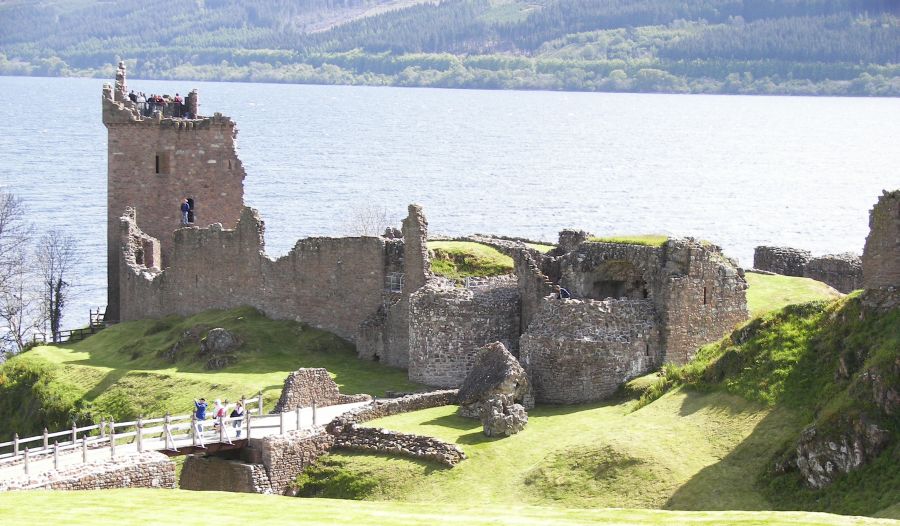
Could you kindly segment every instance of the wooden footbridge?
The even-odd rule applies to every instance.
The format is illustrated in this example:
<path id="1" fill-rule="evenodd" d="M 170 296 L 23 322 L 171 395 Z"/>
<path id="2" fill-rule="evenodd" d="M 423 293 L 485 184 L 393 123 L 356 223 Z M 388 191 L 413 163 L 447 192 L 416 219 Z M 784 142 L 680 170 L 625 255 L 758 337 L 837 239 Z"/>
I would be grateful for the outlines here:
<path id="1" fill-rule="evenodd" d="M 203 452 L 213 452 L 244 447 L 248 439 L 283 434 L 289 431 L 313 428 L 367 402 L 361 402 L 321 407 L 314 405 L 275 414 L 263 414 L 262 393 L 253 399 L 242 400 L 245 411 L 243 416 L 199 420 L 192 414 L 139 419 L 128 422 L 102 421 L 98 424 L 68 429 L 50 433 L 45 429 L 41 435 L 23 438 L 15 434 L 12 441 L 0 443 L 0 481 L 65 469 L 80 464 L 148 451 L 157 451 L 172 456 Z"/>

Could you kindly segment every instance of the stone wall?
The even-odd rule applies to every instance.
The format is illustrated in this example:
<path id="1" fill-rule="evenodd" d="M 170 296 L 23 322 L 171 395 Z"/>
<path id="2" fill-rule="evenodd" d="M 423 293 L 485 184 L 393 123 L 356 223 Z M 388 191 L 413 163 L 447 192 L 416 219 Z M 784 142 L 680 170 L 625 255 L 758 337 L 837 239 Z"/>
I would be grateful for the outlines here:
<path id="1" fill-rule="evenodd" d="M 746 296 L 747 285 L 742 271 L 735 262 L 725 257 L 719 247 L 688 238 L 669 240 L 665 246 L 665 279 L 655 300 L 661 321 L 661 343 L 665 350 L 664 360 L 669 363 L 684 364 L 691 360 L 700 346 L 717 340 L 748 319 Z"/>
<path id="2" fill-rule="evenodd" d="M 871 211 L 869 223 L 870 231 L 866 241 L 862 260 L 864 279 L 864 285 L 866 289 L 895 286 L 900 286 L 900 189 L 889 192 L 885 191 Z"/>
<path id="3" fill-rule="evenodd" d="M 805 265 L 803 276 L 825 283 L 842 293 L 848 293 L 863 287 L 862 265 L 861 256 L 850 253 L 842 253 L 822 256 L 813 258 Z"/>
<path id="4" fill-rule="evenodd" d="M 218 115 L 189 120 L 168 118 L 162 119 L 143 118 L 121 90 L 125 85 L 124 65 L 120 65 L 116 89 L 108 85 L 104 88 L 102 100 L 103 122 L 108 130 L 108 201 L 107 210 L 109 298 L 107 312 L 108 319 L 116 319 L 118 306 L 119 234 L 119 216 L 126 207 L 134 208 L 141 219 L 140 228 L 150 236 L 159 240 L 161 257 L 160 268 L 167 266 L 174 250 L 173 232 L 181 223 L 180 205 L 184 198 L 193 198 L 195 222 L 203 225 L 219 223 L 233 229 L 243 208 L 243 181 L 246 173 L 235 151 L 236 126 L 232 119 Z"/>
<path id="5" fill-rule="evenodd" d="M 368 452 L 385 453 L 435 461 L 451 468 L 466 458 L 462 450 L 457 446 L 432 437 L 421 436 L 391 431 L 378 428 L 359 427 L 354 425 L 344 427 L 340 434 L 335 437 L 334 448 Z"/>
<path id="6" fill-rule="evenodd" d="M 267 437 L 260 439 L 249 439 L 248 448 L 255 450 L 252 463 L 259 463 L 264 466 L 272 492 L 279 494 L 290 494 L 292 482 L 304 469 L 315 462 L 318 458 L 329 450 L 333 444 L 334 438 L 331 434 L 323 433 L 321 427 L 311 430 L 292 431 L 281 435 Z M 256 452 L 258 452 L 258 462 L 256 462 Z"/>
<path id="7" fill-rule="evenodd" d="M 648 371 L 660 362 L 659 339 L 654 306 L 649 300 L 561 300 L 548 297 L 521 340 L 520 361 L 529 373 L 536 402 L 568 404 L 590 402 L 608 397 L 623 383 Z"/>
<path id="8" fill-rule="evenodd" d="M 370 401 L 372 397 L 366 394 L 352 395 L 345 395 L 340 393 L 337 385 L 324 368 L 302 368 L 292 373 L 286 378 L 280 398 L 272 413 L 280 413 L 303 407 L 309 407 L 315 403 L 318 407 L 357 402 Z"/>
<path id="9" fill-rule="evenodd" d="M 457 404 L 457 389 L 421 393 L 417 393 L 401 397 L 389 399 L 378 399 L 367 405 L 353 409 L 336 418 L 325 427 L 328 432 L 334 434 L 339 434 L 343 427 L 397 414 L 415 411 L 429 408 Z"/>
<path id="10" fill-rule="evenodd" d="M 271 489 L 268 476 L 263 465 L 246 463 L 239 461 L 200 455 L 188 455 L 185 459 L 179 480 L 179 487 L 186 490 L 203 491 L 222 491 L 242 493 L 270 493 Z"/>
<path id="11" fill-rule="evenodd" d="M 514 256 L 515 269 L 520 297 L 520 333 L 525 332 L 537 312 L 541 309 L 544 298 L 552 293 L 554 289 L 554 284 L 551 280 L 541 269 L 533 254 L 521 253 Z"/>
<path id="12" fill-rule="evenodd" d="M 169 458 L 159 452 L 145 452 L 140 454 L 119 457 L 108 460 L 91 462 L 56 471 L 30 477 L 0 481 L 0 491 L 30 489 L 80 490 L 127 488 L 175 488 L 175 465 Z"/>
<path id="13" fill-rule="evenodd" d="M 787 247 L 771 246 L 757 246 L 754 251 L 753 268 L 774 273 L 789 276 L 802 277 L 804 268 L 812 257 L 809 251 Z"/>
<path id="14" fill-rule="evenodd" d="M 245 208 L 235 229 L 225 229 L 217 224 L 205 229 L 186 228 L 175 231 L 175 251 L 168 269 L 155 273 L 138 263 L 127 250 L 123 252 L 120 293 L 122 320 L 160 317 L 171 314 L 186 315 L 213 308 L 225 309 L 245 305 L 256 307 L 272 318 L 302 321 L 352 340 L 356 337 L 359 325 L 381 306 L 385 279 L 385 239 L 375 237 L 335 238 L 311 238 L 302 240 L 285 256 L 273 261 L 263 251 L 263 224 L 254 210 Z M 136 227 L 128 217 L 122 217 L 120 229 L 123 244 L 128 244 Z"/>
<path id="15" fill-rule="evenodd" d="M 518 287 L 514 279 L 509 276 L 491 279 L 490 285 L 483 288 L 470 289 L 455 287 L 435 279 L 410 296 L 409 329 L 409 379 L 435 387 L 458 387 L 472 368 L 477 349 L 491 342 L 500 341 L 513 353 L 517 352 L 520 327 Z"/>
<path id="16" fill-rule="evenodd" d="M 860 256 L 850 253 L 832 254 L 814 257 L 809 251 L 787 247 L 757 246 L 754 252 L 754 269 L 788 276 L 805 277 L 826 283 L 842 293 L 848 293 L 862 287 L 862 266 Z"/>

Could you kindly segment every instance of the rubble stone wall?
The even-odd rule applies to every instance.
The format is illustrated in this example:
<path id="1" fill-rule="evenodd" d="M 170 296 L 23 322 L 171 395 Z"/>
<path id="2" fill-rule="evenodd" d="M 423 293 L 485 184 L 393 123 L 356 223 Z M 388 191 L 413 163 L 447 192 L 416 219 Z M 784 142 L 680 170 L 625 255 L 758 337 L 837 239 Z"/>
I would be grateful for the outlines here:
<path id="1" fill-rule="evenodd" d="M 451 389 L 420 393 L 416 393 L 401 397 L 388 399 L 378 399 L 367 405 L 353 409 L 336 418 L 326 426 L 328 433 L 339 434 L 344 427 L 388 416 L 430 408 L 456 404 L 458 390 Z"/>
<path id="2" fill-rule="evenodd" d="M 7 490 L 38 489 L 69 490 L 113 489 L 118 488 L 175 488 L 175 465 L 169 458 L 159 452 L 144 452 L 144 453 L 120 457 L 108 460 L 91 462 L 67 468 L 57 472 L 53 472 L 0 482 L 0 492 Z"/>
<path id="3" fill-rule="evenodd" d="M 536 401 L 544 403 L 572 404 L 599 400 L 609 396 L 623 383 L 646 372 L 659 363 L 660 358 L 658 330 L 654 306 L 649 300 L 563 300 L 548 298 L 525 334 L 521 337 L 520 361 L 529 373 Z"/>
<path id="4" fill-rule="evenodd" d="M 757 246 L 754 251 L 753 268 L 787 276 L 802 277 L 805 266 L 813 257 L 809 251 L 787 247 L 769 246 Z"/>
<path id="5" fill-rule="evenodd" d="M 885 191 L 871 211 L 869 223 L 870 231 L 866 241 L 862 260 L 865 289 L 871 289 L 883 287 L 900 286 L 900 189 L 889 192 Z"/>
<path id="6" fill-rule="evenodd" d="M 519 306 L 519 293 L 515 280 L 509 277 L 494 278 L 486 288 L 468 289 L 439 284 L 434 280 L 414 293 L 410 298 L 409 321 L 409 378 L 414 381 L 437 387 L 458 387 L 472 368 L 477 349 L 491 342 L 500 341 L 513 353 L 517 353 L 520 327 Z"/>
<path id="7" fill-rule="evenodd" d="M 262 464 L 252 464 L 239 461 L 199 455 L 188 455 L 185 460 L 179 480 L 179 487 L 186 490 L 203 491 L 223 491 L 241 493 L 271 493 L 271 488 L 267 474 Z"/>
<path id="8" fill-rule="evenodd" d="M 812 258 L 804 268 L 804 276 L 827 284 L 842 293 L 848 293 L 863 287 L 862 265 L 861 256 L 850 253 L 843 253 L 823 256 Z"/>
<path id="9" fill-rule="evenodd" d="M 344 428 L 335 439 L 334 448 L 368 452 L 385 453 L 435 461 L 451 468 L 466 458 L 462 450 L 457 446 L 432 437 L 422 436 L 391 431 L 378 428 L 360 427 L 353 425 Z"/>
<path id="10" fill-rule="evenodd" d="M 312 464 L 332 447 L 335 438 L 330 434 L 323 432 L 322 427 L 311 430 L 292 431 L 281 435 L 249 440 L 248 447 L 259 452 L 259 459 L 267 474 L 272 492 L 278 494 L 289 494 L 291 490 L 291 483 L 305 468 Z"/>
<path id="11" fill-rule="evenodd" d="M 298 408 L 309 407 L 314 403 L 319 407 L 372 400 L 368 394 L 346 395 L 340 393 L 337 385 L 324 368 L 302 368 L 290 374 L 286 379 L 280 398 L 274 409 L 273 413 L 280 413 Z"/>

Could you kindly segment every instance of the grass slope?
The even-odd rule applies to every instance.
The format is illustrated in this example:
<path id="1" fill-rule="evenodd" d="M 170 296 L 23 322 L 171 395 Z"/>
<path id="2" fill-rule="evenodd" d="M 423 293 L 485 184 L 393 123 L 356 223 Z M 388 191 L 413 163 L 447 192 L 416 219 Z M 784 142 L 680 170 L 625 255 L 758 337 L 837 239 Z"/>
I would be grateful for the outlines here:
<path id="1" fill-rule="evenodd" d="M 321 524 L 350 525 L 385 524 L 407 526 L 443 524 L 472 526 L 491 525 L 541 526 L 550 524 L 564 526 L 592 524 L 619 525 L 695 524 L 700 525 L 725 524 L 733 525 L 800 524 L 816 526 L 849 525 L 889 525 L 894 521 L 811 513 L 771 512 L 680 512 L 648 510 L 602 509 L 570 509 L 518 506 L 494 506 L 445 504 L 415 504 L 396 502 L 352 502 L 322 499 L 296 499 L 250 494 L 235 495 L 230 493 L 153 490 L 108 490 L 80 492 L 24 492 L 0 494 L 0 515 L 7 524 L 38 524 L 57 518 L 72 526 L 204 523 L 243 526 L 247 524 Z"/>
<path id="2" fill-rule="evenodd" d="M 489 246 L 474 242 L 460 241 L 428 241 L 428 249 L 432 252 L 431 265 L 431 271 L 437 275 L 457 280 L 467 277 L 485 277 L 502 275 L 512 273 L 514 266 L 512 259 Z"/>
<path id="3" fill-rule="evenodd" d="M 842 296 L 842 294 L 826 284 L 818 281 L 807 278 L 776 275 L 767 275 L 749 272 L 744 275 L 748 283 L 747 300 L 751 316 L 756 317 L 782 308 L 787 305 L 820 300 L 831 300 Z"/>
<path id="4" fill-rule="evenodd" d="M 168 411 L 176 414 L 190 412 L 195 397 L 238 399 L 241 395 L 252 396 L 262 389 L 266 406 L 271 407 L 278 399 L 286 375 L 300 367 L 325 367 L 344 392 L 382 395 L 387 389 L 418 390 L 422 387 L 408 381 L 404 371 L 357 359 L 353 345 L 331 334 L 295 322 L 270 320 L 251 307 L 224 311 L 210 311 L 187 318 L 178 317 L 121 323 L 76 344 L 38 347 L 0 365 L 0 436 L 38 432 L 42 427 L 65 428 L 73 417 L 83 421 L 113 416 L 117 421 L 129 420 L 139 415 L 159 415 Z M 244 341 L 236 356 L 236 363 L 217 371 L 205 370 L 196 339 L 183 338 L 189 330 L 203 336 L 212 327 L 225 327 Z M 163 356 L 181 341 L 182 351 L 174 363 Z"/>
<path id="5" fill-rule="evenodd" d="M 596 237 L 588 238 L 590 242 L 597 242 L 623 244 L 641 245 L 645 246 L 660 247 L 669 239 L 668 236 L 659 234 L 647 234 L 643 235 L 632 235 L 614 236 Z"/>

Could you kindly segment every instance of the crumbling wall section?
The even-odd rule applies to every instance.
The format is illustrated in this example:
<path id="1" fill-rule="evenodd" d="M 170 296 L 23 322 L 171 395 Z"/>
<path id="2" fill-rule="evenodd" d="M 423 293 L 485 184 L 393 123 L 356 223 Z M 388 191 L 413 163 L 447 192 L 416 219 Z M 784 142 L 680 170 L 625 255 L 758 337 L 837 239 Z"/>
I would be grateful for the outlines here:
<path id="1" fill-rule="evenodd" d="M 683 364 L 691 360 L 700 346 L 717 340 L 749 317 L 746 299 L 747 286 L 743 272 L 734 261 L 724 256 L 719 247 L 689 239 L 668 240 L 665 246 L 665 280 L 656 301 L 661 320 L 662 342 L 665 349 L 665 362 Z"/>
<path id="2" fill-rule="evenodd" d="M 862 261 L 860 256 L 852 253 L 843 253 L 822 256 L 812 258 L 806 265 L 803 272 L 803 276 L 825 283 L 842 293 L 848 293 L 863 287 Z"/>
<path id="3" fill-rule="evenodd" d="M 866 241 L 862 261 L 864 277 L 863 281 L 865 289 L 871 289 L 885 287 L 900 286 L 900 189 L 889 192 L 885 191 L 871 211 L 869 223 L 870 231 Z"/>
<path id="4" fill-rule="evenodd" d="M 753 268 L 782 275 L 789 276 L 802 277 L 804 274 L 804 269 L 807 263 L 813 258 L 809 251 L 787 247 L 773 246 L 757 246 L 754 251 Z"/>
<path id="5" fill-rule="evenodd" d="M 492 279 L 486 287 L 473 289 L 460 288 L 435 280 L 411 295 L 409 318 L 409 376 L 411 380 L 437 387 L 459 387 L 474 364 L 477 349 L 491 342 L 500 341 L 513 353 L 517 352 L 520 326 L 518 286 L 513 278 L 506 276 Z"/>
<path id="6" fill-rule="evenodd" d="M 272 413 L 280 413 L 304 407 L 311 407 L 313 403 L 320 407 L 358 402 L 370 401 L 372 397 L 366 394 L 350 395 L 341 394 L 337 385 L 324 368 L 302 368 L 289 374 L 285 381 L 280 398 Z"/>
<path id="7" fill-rule="evenodd" d="M 325 433 L 320 427 L 312 430 L 305 430 L 293 431 L 280 435 L 267 437 L 260 439 L 250 439 L 247 444 L 250 449 L 259 451 L 258 457 L 267 474 L 272 492 L 278 494 L 290 494 L 292 490 L 291 483 L 305 468 L 313 464 L 317 459 L 331 448 L 334 442 L 334 438 L 331 434 Z"/>
<path id="8" fill-rule="evenodd" d="M 545 297 L 553 293 L 554 284 L 548 276 L 544 274 L 532 254 L 521 252 L 513 256 L 520 299 L 520 334 L 525 332 L 536 314 L 541 308 Z"/>
<path id="9" fill-rule="evenodd" d="M 660 362 L 659 338 L 654 305 L 650 300 L 563 300 L 548 297 L 520 341 L 520 361 L 529 374 L 536 401 L 544 403 L 575 404 L 599 400 L 610 396 L 623 383 L 648 371 Z"/>
<path id="10" fill-rule="evenodd" d="M 351 425 L 344 428 L 340 434 L 335 437 L 334 448 L 373 453 L 384 453 L 434 461 L 449 467 L 453 467 L 466 458 L 465 454 L 457 445 L 445 442 L 436 438 L 392 431 L 379 428 L 359 427 L 355 425 Z"/>

